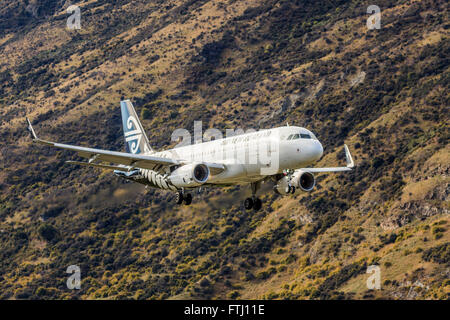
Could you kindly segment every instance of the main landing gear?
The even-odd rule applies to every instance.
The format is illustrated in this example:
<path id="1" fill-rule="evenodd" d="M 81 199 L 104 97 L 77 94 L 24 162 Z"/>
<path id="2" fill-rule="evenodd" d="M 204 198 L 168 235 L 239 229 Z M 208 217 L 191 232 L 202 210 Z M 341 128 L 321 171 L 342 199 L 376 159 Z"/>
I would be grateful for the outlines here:
<path id="1" fill-rule="evenodd" d="M 249 210 L 253 208 L 256 211 L 260 210 L 262 206 L 262 202 L 261 199 L 257 198 L 256 195 L 257 190 L 260 188 L 261 182 L 254 182 L 256 183 L 251 183 L 252 195 L 252 197 L 250 198 L 246 198 L 244 202 L 244 208 L 247 210 Z"/>
<path id="2" fill-rule="evenodd" d="M 256 211 L 260 210 L 262 206 L 262 202 L 261 199 L 254 197 L 250 197 L 252 198 L 246 198 L 244 201 L 244 206 L 246 210 L 249 210 L 253 208 Z"/>
<path id="3" fill-rule="evenodd" d="M 182 191 L 178 191 L 176 194 L 175 198 L 175 202 L 178 204 L 182 204 L 184 202 L 185 205 L 189 205 L 193 202 L 192 201 L 193 198 L 191 193 L 185 193 Z"/>

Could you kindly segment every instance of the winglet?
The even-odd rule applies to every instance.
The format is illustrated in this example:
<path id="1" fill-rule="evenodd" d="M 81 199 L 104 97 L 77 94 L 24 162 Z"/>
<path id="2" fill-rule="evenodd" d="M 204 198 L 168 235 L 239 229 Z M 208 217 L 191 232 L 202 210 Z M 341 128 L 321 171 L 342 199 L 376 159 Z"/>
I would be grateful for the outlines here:
<path id="1" fill-rule="evenodd" d="M 27 129 L 30 133 L 32 137 L 33 141 L 33 142 L 46 145 L 54 145 L 54 143 L 49 141 L 43 140 L 38 138 L 31 124 L 31 123 L 27 116 L 26 118 L 28 125 Z"/>
<path id="2" fill-rule="evenodd" d="M 28 125 L 27 130 L 31 133 L 32 137 L 34 140 L 38 140 L 38 138 L 31 124 L 31 123 L 27 116 L 26 118 Z"/>
<path id="3" fill-rule="evenodd" d="M 345 143 L 344 145 L 345 154 L 346 158 L 347 166 L 349 168 L 354 168 L 354 162 L 350 153 L 348 146 Z"/>

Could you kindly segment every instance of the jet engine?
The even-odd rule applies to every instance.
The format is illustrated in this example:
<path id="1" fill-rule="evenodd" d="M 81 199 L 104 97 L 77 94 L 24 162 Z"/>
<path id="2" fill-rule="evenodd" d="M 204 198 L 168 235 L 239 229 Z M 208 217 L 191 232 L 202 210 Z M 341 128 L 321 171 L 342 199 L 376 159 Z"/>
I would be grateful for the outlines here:
<path id="1" fill-rule="evenodd" d="M 275 193 L 282 195 L 284 195 L 288 194 L 292 192 L 292 187 L 290 187 L 290 182 L 287 176 L 285 176 L 277 180 L 277 184 L 275 185 L 273 189 Z"/>
<path id="2" fill-rule="evenodd" d="M 291 179 L 292 184 L 297 188 L 299 188 L 302 190 L 307 192 L 312 191 L 315 186 L 316 181 L 314 176 L 312 173 L 303 171 L 301 170 L 296 170 L 292 176 Z"/>
<path id="3" fill-rule="evenodd" d="M 284 195 L 292 193 L 295 193 L 296 188 L 305 191 L 312 191 L 315 185 L 315 178 L 310 172 L 306 172 L 301 170 L 297 170 L 290 176 L 284 176 L 277 180 L 277 184 L 274 187 L 274 191 L 280 195 Z"/>
<path id="4" fill-rule="evenodd" d="M 172 172 L 168 179 L 173 185 L 180 188 L 185 187 L 196 187 L 201 185 L 205 183 L 208 179 L 210 175 L 210 171 L 208 167 L 204 164 L 198 164 L 190 164 L 184 165 L 178 168 Z"/>

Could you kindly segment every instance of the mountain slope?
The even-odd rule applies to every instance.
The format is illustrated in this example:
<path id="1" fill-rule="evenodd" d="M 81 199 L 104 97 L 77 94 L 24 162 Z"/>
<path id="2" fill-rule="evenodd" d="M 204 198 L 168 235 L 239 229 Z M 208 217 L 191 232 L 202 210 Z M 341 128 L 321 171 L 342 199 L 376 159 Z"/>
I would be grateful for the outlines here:
<path id="1" fill-rule="evenodd" d="M 0 5 L 0 166 L 0 298 L 40 298 L 170 299 L 184 298 L 278 298 L 301 299 L 357 298 L 448 299 L 449 291 L 449 94 L 448 4 L 440 1 L 378 1 L 382 11 L 381 30 L 366 29 L 368 3 L 363 1 L 244 1 L 91 1 L 81 2 L 81 30 L 67 30 L 66 3 L 38 1 L 3 1 Z M 132 99 L 154 148 L 171 147 L 171 133 L 179 127 L 192 131 L 194 121 L 202 120 L 203 129 L 268 128 L 288 123 L 304 126 L 316 133 L 326 149 L 320 167 L 344 162 L 342 143 L 349 144 L 358 167 L 351 174 L 318 175 L 318 186 L 312 193 L 283 198 L 274 194 L 268 184 L 263 187 L 263 211 L 244 211 L 241 202 L 250 192 L 247 187 L 210 190 L 195 197 L 192 207 L 179 207 L 169 202 L 174 195 L 127 183 L 106 172 L 63 164 L 76 155 L 31 144 L 25 129 L 24 115 L 31 117 L 36 130 L 45 139 L 123 151 L 119 104 L 121 97 Z M 79 291 L 66 289 L 67 266 L 80 265 L 83 285 Z M 367 290 L 367 266 L 375 264 L 381 266 L 381 290 Z"/>

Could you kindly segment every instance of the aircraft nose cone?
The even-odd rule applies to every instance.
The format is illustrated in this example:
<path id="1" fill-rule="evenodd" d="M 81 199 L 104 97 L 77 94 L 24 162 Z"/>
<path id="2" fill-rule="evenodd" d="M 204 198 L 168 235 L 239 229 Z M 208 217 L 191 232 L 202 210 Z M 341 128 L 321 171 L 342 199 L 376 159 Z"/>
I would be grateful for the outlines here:
<path id="1" fill-rule="evenodd" d="M 322 144 L 318 141 L 316 141 L 315 151 L 316 157 L 317 160 L 321 158 L 323 154 L 323 148 Z"/>

